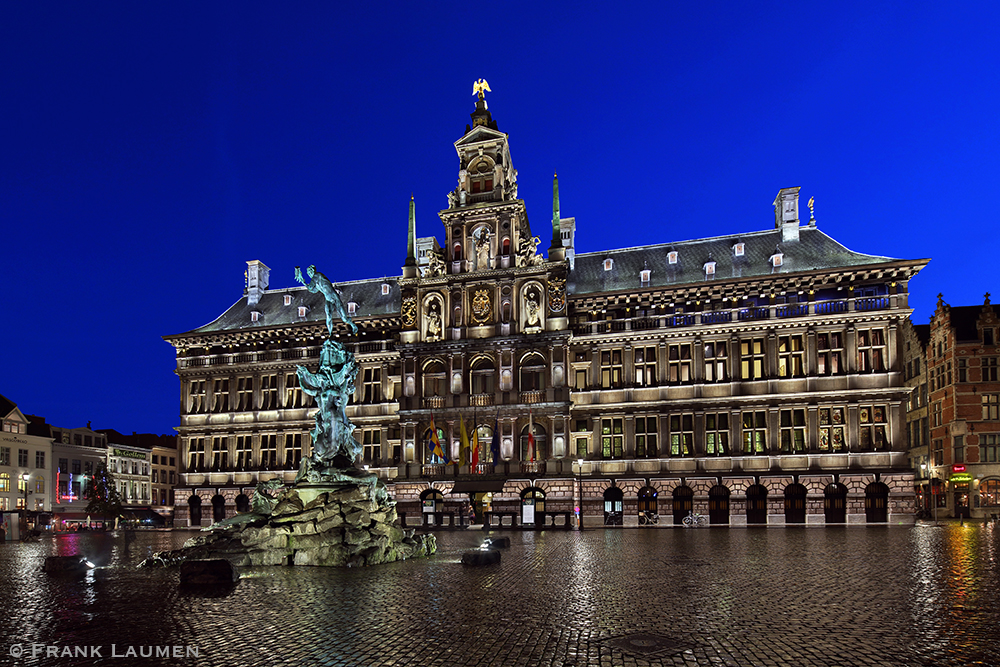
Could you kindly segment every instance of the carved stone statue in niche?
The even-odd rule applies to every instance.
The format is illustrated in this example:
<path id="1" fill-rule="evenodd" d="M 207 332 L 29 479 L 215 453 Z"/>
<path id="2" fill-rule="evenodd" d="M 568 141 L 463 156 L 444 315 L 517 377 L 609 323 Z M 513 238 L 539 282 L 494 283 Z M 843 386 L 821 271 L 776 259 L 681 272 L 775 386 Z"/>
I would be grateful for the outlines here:
<path id="1" fill-rule="evenodd" d="M 442 325 L 442 316 L 437 302 L 433 302 L 429 307 L 426 316 L 427 323 L 426 328 L 426 340 L 432 342 L 437 341 L 441 339 Z"/>
<path id="2" fill-rule="evenodd" d="M 524 333 L 537 333 L 541 331 L 541 321 L 540 306 L 538 294 L 533 288 L 526 293 L 524 302 L 525 316 L 525 324 Z"/>
<path id="3" fill-rule="evenodd" d="M 441 255 L 441 251 L 430 251 L 427 256 L 429 262 L 423 273 L 423 277 L 428 278 L 442 276 L 446 275 L 446 265 Z"/>
<path id="4" fill-rule="evenodd" d="M 518 264 L 521 266 L 536 266 L 541 264 L 545 259 L 537 253 L 537 248 L 540 242 L 540 237 L 530 237 L 522 230 L 520 233 L 520 239 L 517 254 L 519 260 Z"/>
<path id="5" fill-rule="evenodd" d="M 480 271 L 490 269 L 490 243 L 491 235 L 488 228 L 483 227 L 475 233 L 476 270 Z"/>

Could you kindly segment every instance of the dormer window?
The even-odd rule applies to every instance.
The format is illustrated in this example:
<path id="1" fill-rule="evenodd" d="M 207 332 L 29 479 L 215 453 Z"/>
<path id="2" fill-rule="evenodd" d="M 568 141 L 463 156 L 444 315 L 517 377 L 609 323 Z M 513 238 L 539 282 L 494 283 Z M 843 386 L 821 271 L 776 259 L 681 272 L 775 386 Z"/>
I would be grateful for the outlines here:
<path id="1" fill-rule="evenodd" d="M 290 294 L 286 294 L 283 299 L 285 307 L 286 306 L 291 305 L 292 301 L 292 297 Z"/>
<path id="2" fill-rule="evenodd" d="M 775 252 L 768 260 L 775 269 L 783 265 L 783 253 L 779 252 Z"/>
<path id="3" fill-rule="evenodd" d="M 606 258 L 603 263 L 603 267 L 605 271 L 609 271 L 613 269 L 613 260 L 610 258 Z"/>
<path id="4" fill-rule="evenodd" d="M 711 260 L 704 263 L 703 268 L 707 279 L 715 275 L 716 267 L 716 262 Z"/>
<path id="5" fill-rule="evenodd" d="M 352 301 L 347 303 L 347 307 L 348 315 L 352 317 L 356 315 L 357 307 L 357 303 Z"/>
<path id="6" fill-rule="evenodd" d="M 258 322 L 261 313 L 257 311 L 251 311 L 251 322 Z"/>
<path id="7" fill-rule="evenodd" d="M 305 318 L 307 313 L 307 307 L 305 306 L 299 306 L 298 309 L 298 316 L 301 318 Z"/>
<path id="8" fill-rule="evenodd" d="M 645 269 L 640 272 L 640 280 L 642 285 L 647 286 L 650 280 L 651 270 Z"/>
<path id="9" fill-rule="evenodd" d="M 667 253 L 667 258 L 668 264 L 672 265 L 677 264 L 678 260 L 678 251 L 671 251 Z"/>
<path id="10" fill-rule="evenodd" d="M 389 295 L 390 293 L 390 285 L 384 282 L 381 286 L 381 293 L 384 297 L 384 295 Z"/>
<path id="11" fill-rule="evenodd" d="M 994 329 L 990 328 L 983 328 L 983 341 L 984 345 L 994 345 Z"/>
<path id="12" fill-rule="evenodd" d="M 739 257 L 744 256 L 745 252 L 745 243 L 737 243 L 733 246 L 734 256 Z"/>

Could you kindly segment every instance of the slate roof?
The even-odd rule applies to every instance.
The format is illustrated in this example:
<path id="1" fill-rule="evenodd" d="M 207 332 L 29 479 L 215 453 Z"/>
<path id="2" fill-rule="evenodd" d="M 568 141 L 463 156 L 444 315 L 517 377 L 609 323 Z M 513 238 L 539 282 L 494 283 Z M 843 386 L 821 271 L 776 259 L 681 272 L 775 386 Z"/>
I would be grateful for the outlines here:
<path id="1" fill-rule="evenodd" d="M 257 304 L 250 306 L 245 295 L 214 321 L 187 333 L 195 334 L 259 328 L 317 322 L 325 323 L 325 307 L 323 295 L 311 293 L 303 285 L 289 288 L 270 290 L 264 292 Z M 356 318 L 399 315 L 401 305 L 400 290 L 398 284 L 399 277 L 383 278 L 336 283 L 346 309 L 350 301 L 357 303 Z M 307 306 L 306 317 L 300 318 L 298 314 L 299 306 Z M 382 295 L 382 284 L 390 285 L 389 295 Z M 260 313 L 258 321 L 252 322 L 251 311 Z M 284 305 L 285 294 L 292 296 L 290 305 Z"/>
<path id="2" fill-rule="evenodd" d="M 857 266 L 897 261 L 892 258 L 858 253 L 850 250 L 815 227 L 799 227 L 799 241 L 782 242 L 782 232 L 778 229 L 614 250 L 577 254 L 571 280 L 574 284 L 571 293 L 578 295 L 594 293 L 634 290 L 640 287 L 640 273 L 645 267 L 651 271 L 649 287 L 657 287 L 724 280 L 737 277 L 748 277 Z M 782 265 L 773 271 L 769 260 L 778 247 L 782 255 Z M 714 279 L 706 280 L 704 266 L 709 261 L 716 262 Z M 744 243 L 744 257 L 734 257 L 733 245 Z M 667 255 L 672 250 L 678 252 L 678 263 L 673 265 L 668 264 Z M 604 259 L 613 259 L 613 269 L 604 271 Z"/>

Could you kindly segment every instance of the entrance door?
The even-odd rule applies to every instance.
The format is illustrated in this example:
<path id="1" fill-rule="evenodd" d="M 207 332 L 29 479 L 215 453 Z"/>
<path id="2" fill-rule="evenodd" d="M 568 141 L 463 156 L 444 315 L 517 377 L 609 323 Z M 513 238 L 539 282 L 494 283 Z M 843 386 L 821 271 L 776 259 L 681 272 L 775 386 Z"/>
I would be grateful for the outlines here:
<path id="1" fill-rule="evenodd" d="M 874 482 L 866 487 L 865 496 L 866 520 L 869 523 L 886 523 L 888 519 L 888 501 L 889 489 L 884 483 L 878 482 Z"/>
<path id="2" fill-rule="evenodd" d="M 623 492 L 620 488 L 614 487 L 610 487 L 604 493 L 604 525 L 623 525 Z"/>
<path id="3" fill-rule="evenodd" d="M 225 519 L 225 498 L 222 496 L 217 494 L 212 498 L 213 512 L 213 522 L 216 523 Z"/>
<path id="4" fill-rule="evenodd" d="M 193 527 L 201 527 L 202 513 L 201 500 L 200 496 L 195 495 L 190 497 L 188 502 L 189 506 L 190 520 L 189 526 Z"/>
<path id="5" fill-rule="evenodd" d="M 784 501 L 785 518 L 786 524 L 805 523 L 806 519 L 806 500 L 807 490 L 802 484 L 792 484 L 785 488 Z"/>
<path id="6" fill-rule="evenodd" d="M 838 483 L 834 483 L 827 486 L 824 492 L 824 503 L 825 521 L 827 524 L 846 523 L 846 502 L 847 490 L 846 486 Z"/>
<path id="7" fill-rule="evenodd" d="M 970 510 L 969 483 L 956 483 L 954 486 L 954 516 L 958 518 L 970 518 Z"/>
<path id="8" fill-rule="evenodd" d="M 521 524 L 525 526 L 544 527 L 545 493 L 539 488 L 531 487 L 522 492 Z"/>
<path id="9" fill-rule="evenodd" d="M 729 507 L 730 491 L 726 486 L 716 485 L 709 490 L 709 516 L 710 524 L 714 525 L 719 524 L 724 525 L 729 523 Z"/>
<path id="10" fill-rule="evenodd" d="M 638 494 L 638 505 L 639 525 L 652 525 L 658 522 L 657 507 L 657 494 L 656 490 L 648 486 L 640 490 Z"/>
<path id="11" fill-rule="evenodd" d="M 747 524 L 767 524 L 767 489 L 758 483 L 748 487 L 746 494 L 747 498 Z"/>
<path id="12" fill-rule="evenodd" d="M 683 520 L 693 509 L 693 491 L 690 487 L 684 486 L 680 486 L 675 489 L 673 493 L 672 512 L 673 510 L 673 523 L 676 525 L 682 525 Z"/>

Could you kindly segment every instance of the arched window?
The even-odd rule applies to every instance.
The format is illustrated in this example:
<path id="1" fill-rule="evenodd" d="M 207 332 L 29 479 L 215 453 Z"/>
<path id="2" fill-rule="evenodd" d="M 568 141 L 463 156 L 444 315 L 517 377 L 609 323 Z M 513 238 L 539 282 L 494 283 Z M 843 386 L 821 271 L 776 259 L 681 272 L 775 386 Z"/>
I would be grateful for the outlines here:
<path id="1" fill-rule="evenodd" d="M 473 428 L 477 438 L 479 447 L 477 460 L 479 464 L 493 464 L 493 457 L 491 449 L 493 434 L 493 428 L 484 424 Z M 475 444 L 471 433 L 470 432 L 470 448 Z M 472 453 L 470 449 L 469 457 L 470 464 L 472 459 Z"/>
<path id="2" fill-rule="evenodd" d="M 824 501 L 825 519 L 826 523 L 846 523 L 846 504 L 847 488 L 842 484 L 834 483 L 827 486 L 824 491 Z"/>
<path id="3" fill-rule="evenodd" d="M 710 524 L 715 524 L 724 525 L 729 523 L 729 509 L 730 491 L 727 486 L 719 485 L 715 485 L 709 491 L 709 516 Z"/>
<path id="4" fill-rule="evenodd" d="M 673 522 L 676 525 L 683 525 L 683 520 L 693 509 L 693 490 L 687 486 L 680 486 L 674 489 L 672 502 Z"/>
<path id="5" fill-rule="evenodd" d="M 767 524 L 767 488 L 759 484 L 754 484 L 747 488 L 746 495 L 747 524 Z"/>
<path id="6" fill-rule="evenodd" d="M 481 357 L 473 361 L 470 373 L 471 377 L 472 394 L 487 394 L 492 395 L 495 391 L 495 366 L 493 360 L 486 357 Z"/>
<path id="7" fill-rule="evenodd" d="M 530 487 L 521 492 L 521 506 L 522 504 L 521 519 L 522 525 L 535 525 L 540 526 L 544 525 L 545 497 L 545 492 L 536 487 Z"/>
<path id="8" fill-rule="evenodd" d="M 610 487 L 604 491 L 604 525 L 623 525 L 623 491 L 617 487 Z"/>
<path id="9" fill-rule="evenodd" d="M 453 261 L 461 261 L 462 257 L 462 247 L 460 243 L 455 243 L 453 249 Z"/>
<path id="10" fill-rule="evenodd" d="M 422 373 L 423 385 L 423 397 L 442 396 L 446 396 L 446 367 L 441 361 L 432 361 L 425 366 Z"/>
<path id="11" fill-rule="evenodd" d="M 502 241 L 501 248 L 501 255 L 506 256 L 510 255 L 511 242 L 509 237 L 505 237 Z"/>
<path id="12" fill-rule="evenodd" d="M 213 512 L 213 522 L 218 522 L 225 519 L 225 498 L 221 495 L 217 494 L 212 498 Z"/>
<path id="13" fill-rule="evenodd" d="M 881 482 L 875 482 L 866 486 L 865 495 L 866 521 L 869 523 L 886 523 L 888 520 L 888 503 L 889 489 L 887 485 Z"/>
<path id="14" fill-rule="evenodd" d="M 534 461 L 542 461 L 546 460 L 548 455 L 546 429 L 536 421 L 533 422 L 534 448 Z M 520 440 L 521 452 L 520 459 L 523 461 L 531 461 L 532 459 L 529 449 L 529 440 L 528 436 L 529 428 L 527 424 L 522 428 Z"/>
<path id="15" fill-rule="evenodd" d="M 429 488 L 422 492 L 420 496 L 421 502 L 421 513 L 422 517 L 421 522 L 422 525 L 434 525 L 436 522 L 436 513 L 443 511 L 444 507 L 443 495 L 438 489 Z"/>
<path id="16" fill-rule="evenodd" d="M 202 502 L 200 496 L 192 495 L 188 500 L 190 519 L 190 526 L 195 527 L 201 525 L 202 517 Z"/>
<path id="17" fill-rule="evenodd" d="M 801 484 L 790 484 L 785 488 L 784 495 L 784 502 L 785 518 L 786 524 L 799 523 L 805 523 L 806 519 L 806 501 L 807 491 L 806 487 Z"/>
<path id="18" fill-rule="evenodd" d="M 519 390 L 523 392 L 528 391 L 536 391 L 545 389 L 545 359 L 540 353 L 528 353 L 521 361 L 519 371 Z"/>
<path id="19" fill-rule="evenodd" d="M 245 494 L 241 493 L 235 497 L 236 511 L 239 513 L 244 513 L 250 511 L 250 503 L 249 498 Z"/>

